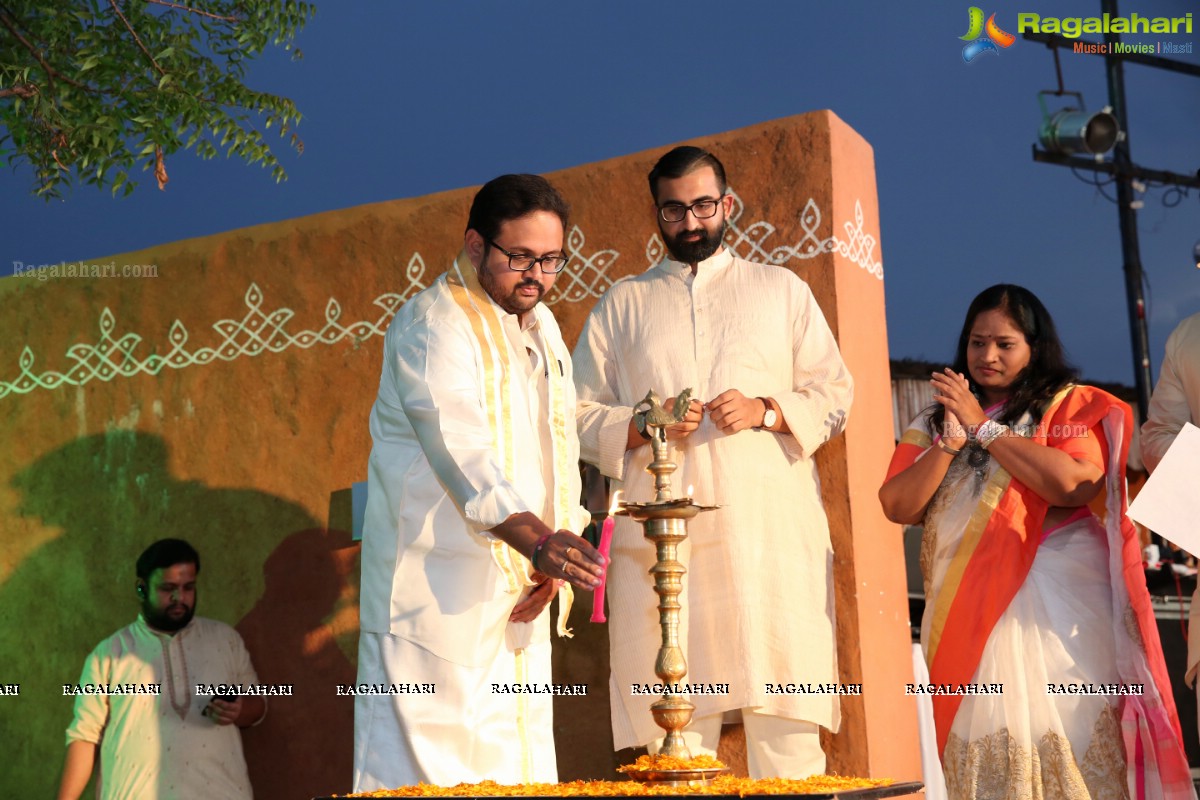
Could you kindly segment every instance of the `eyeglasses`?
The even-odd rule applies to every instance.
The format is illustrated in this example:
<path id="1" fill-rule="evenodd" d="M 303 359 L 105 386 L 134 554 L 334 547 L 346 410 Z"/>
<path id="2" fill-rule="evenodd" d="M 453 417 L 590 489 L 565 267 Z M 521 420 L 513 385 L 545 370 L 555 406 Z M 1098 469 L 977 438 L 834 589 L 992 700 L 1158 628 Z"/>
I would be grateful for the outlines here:
<path id="1" fill-rule="evenodd" d="M 670 222 L 682 222 L 690 210 L 696 219 L 705 219 L 714 217 L 721 202 L 721 198 L 700 200 L 688 205 L 672 203 L 659 207 L 659 213 L 663 221 Z"/>
<path id="2" fill-rule="evenodd" d="M 530 270 L 535 264 L 540 265 L 541 271 L 545 274 L 553 274 L 561 272 L 570 259 L 564 255 L 549 255 L 538 257 L 526 254 L 509 252 L 491 239 L 485 239 L 489 244 L 508 258 L 508 268 L 514 271 L 524 272 Z"/>

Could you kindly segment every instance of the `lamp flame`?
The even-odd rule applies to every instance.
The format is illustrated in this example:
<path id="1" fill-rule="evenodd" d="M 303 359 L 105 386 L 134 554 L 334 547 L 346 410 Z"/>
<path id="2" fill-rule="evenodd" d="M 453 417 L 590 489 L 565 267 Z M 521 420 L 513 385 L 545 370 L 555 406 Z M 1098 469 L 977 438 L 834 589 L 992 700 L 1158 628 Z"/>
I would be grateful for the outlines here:
<path id="1" fill-rule="evenodd" d="M 613 516 L 619 510 L 622 490 L 616 490 L 613 494 L 608 514 L 609 516 Z"/>

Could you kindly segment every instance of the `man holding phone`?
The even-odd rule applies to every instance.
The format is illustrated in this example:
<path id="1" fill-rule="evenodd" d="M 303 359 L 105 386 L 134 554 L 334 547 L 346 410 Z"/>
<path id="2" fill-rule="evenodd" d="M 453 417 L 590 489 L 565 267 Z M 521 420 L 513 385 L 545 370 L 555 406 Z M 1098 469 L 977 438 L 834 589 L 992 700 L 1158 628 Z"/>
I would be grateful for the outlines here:
<path id="1" fill-rule="evenodd" d="M 58 793 L 59 800 L 76 800 L 87 786 L 100 751 L 99 798 L 190 797 L 252 798 L 252 794 L 238 727 L 254 726 L 266 716 L 266 700 L 259 696 L 206 696 L 195 693 L 197 685 L 254 685 L 259 682 L 240 634 L 224 623 L 194 616 L 200 558 L 193 547 L 181 539 L 163 539 L 151 545 L 137 560 L 135 590 L 142 606 L 137 620 L 101 642 L 87 658 L 78 684 L 64 686 L 64 694 L 75 695 L 74 719 L 67 730 L 67 755 Z"/>

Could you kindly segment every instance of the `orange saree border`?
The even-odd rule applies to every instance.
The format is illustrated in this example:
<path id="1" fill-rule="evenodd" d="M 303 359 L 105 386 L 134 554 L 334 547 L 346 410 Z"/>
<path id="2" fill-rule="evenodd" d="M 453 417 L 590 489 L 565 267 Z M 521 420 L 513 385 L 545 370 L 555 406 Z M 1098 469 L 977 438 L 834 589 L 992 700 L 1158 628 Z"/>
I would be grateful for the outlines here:
<path id="1" fill-rule="evenodd" d="M 930 680 L 936 684 L 966 684 L 972 680 L 990 634 L 1027 576 L 1039 545 L 1048 503 L 1014 479 L 1007 484 L 979 537 L 965 537 L 954 562 L 964 561 L 956 587 L 944 584 L 934 616 L 936 637 L 930 636 Z M 1160 712 L 1170 727 L 1162 733 L 1175 738 L 1173 744 L 1158 737 L 1158 768 L 1164 779 L 1181 769 L 1186 773 L 1179 722 L 1142 568 L 1140 547 L 1134 527 L 1126 516 L 1124 468 L 1132 433 L 1132 413 L 1128 405 L 1104 391 L 1089 386 L 1077 386 L 1055 398 L 1032 438 L 1041 444 L 1052 444 L 1085 426 L 1092 435 L 1101 435 L 1106 418 L 1113 414 L 1125 419 L 1118 457 L 1119 475 L 1108 477 L 1107 486 L 1118 495 L 1108 507 L 1120 514 L 1121 548 L 1121 575 L 1144 647 L 1147 666 L 1162 701 Z M 963 697 L 958 695 L 934 695 L 933 702 L 939 754 L 944 752 L 950 729 Z M 934 641 L 953 642 L 953 646 L 933 647 Z M 990 505 L 986 490 L 980 506 Z"/>

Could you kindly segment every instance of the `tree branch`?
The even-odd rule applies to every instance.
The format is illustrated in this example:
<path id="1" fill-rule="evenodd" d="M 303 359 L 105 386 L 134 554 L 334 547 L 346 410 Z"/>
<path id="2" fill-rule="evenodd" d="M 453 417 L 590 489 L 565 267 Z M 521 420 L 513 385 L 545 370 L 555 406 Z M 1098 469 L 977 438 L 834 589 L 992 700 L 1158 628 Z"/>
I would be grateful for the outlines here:
<path id="1" fill-rule="evenodd" d="M 6 8 L 0 7 L 0 22 L 34 57 L 46 73 L 50 86 L 51 93 L 54 93 L 54 79 L 57 78 L 71 85 L 89 92 L 89 87 L 62 74 L 49 65 L 39 50 L 22 35 L 16 27 L 15 22 L 11 14 Z"/>
<path id="2" fill-rule="evenodd" d="M 37 94 L 37 89 L 35 85 L 31 84 L 22 84 L 6 89 L 0 89 L 0 98 L 15 96 L 27 99 Z"/>
<path id="3" fill-rule="evenodd" d="M 233 23 L 242 22 L 241 18 L 230 16 L 222 16 L 213 13 L 166 1 L 167 0 L 145 0 L 146 3 L 159 5 L 174 9 L 180 10 L 210 18 L 211 19 Z"/>
<path id="4" fill-rule="evenodd" d="M 146 56 L 157 71 L 163 75 L 167 74 L 146 47 L 130 23 L 117 4 L 116 0 L 109 0 L 109 3 L 133 38 L 138 46 Z"/>

